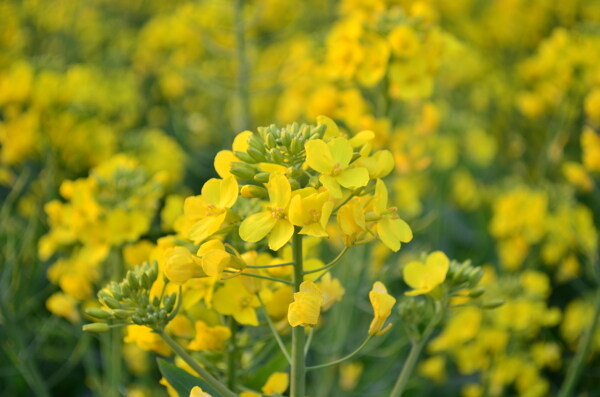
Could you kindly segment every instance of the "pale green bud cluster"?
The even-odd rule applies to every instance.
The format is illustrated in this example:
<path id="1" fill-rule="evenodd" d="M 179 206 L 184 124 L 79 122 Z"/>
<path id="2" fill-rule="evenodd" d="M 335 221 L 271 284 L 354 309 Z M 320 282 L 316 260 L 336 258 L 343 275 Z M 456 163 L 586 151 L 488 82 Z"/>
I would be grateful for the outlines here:
<path id="1" fill-rule="evenodd" d="M 158 267 L 157 262 L 143 264 L 129 271 L 121 282 L 112 282 L 104 289 L 98 293 L 98 299 L 106 308 L 87 308 L 86 314 L 98 320 L 110 320 L 115 325 L 145 325 L 155 329 L 162 329 L 174 316 L 176 312 L 177 293 L 151 297 L 150 291 L 158 276 Z M 104 332 L 109 328 L 107 323 L 97 323 L 84 326 L 84 331 L 93 332 Z"/>

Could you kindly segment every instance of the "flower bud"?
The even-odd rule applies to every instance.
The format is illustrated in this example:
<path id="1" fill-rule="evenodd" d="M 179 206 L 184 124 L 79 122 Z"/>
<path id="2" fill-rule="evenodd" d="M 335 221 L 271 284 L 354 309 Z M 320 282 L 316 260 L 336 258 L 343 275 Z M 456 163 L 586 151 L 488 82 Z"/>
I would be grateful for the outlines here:
<path id="1" fill-rule="evenodd" d="M 266 172 L 263 172 L 256 174 L 253 179 L 257 182 L 262 183 L 266 183 L 270 180 L 269 179 L 270 174 Z"/>
<path id="2" fill-rule="evenodd" d="M 111 296 L 107 296 L 102 299 L 102 300 L 105 305 L 112 309 L 116 309 L 120 307 L 120 303 L 114 298 Z"/>
<path id="3" fill-rule="evenodd" d="M 252 158 L 258 162 L 265 162 L 266 160 L 266 158 L 264 154 L 252 147 L 248 147 L 247 152 Z"/>
<path id="4" fill-rule="evenodd" d="M 475 288 L 470 291 L 469 290 L 468 296 L 472 298 L 477 298 L 484 294 L 486 290 L 485 289 L 484 287 L 478 287 L 476 288 Z"/>
<path id="5" fill-rule="evenodd" d="M 98 308 L 87 308 L 85 311 L 86 314 L 92 317 L 99 319 L 107 319 L 113 316 L 112 315 L 111 313 L 105 310 Z"/>
<path id="6" fill-rule="evenodd" d="M 494 309 L 499 307 L 503 305 L 506 302 L 502 299 L 495 299 L 485 302 L 482 303 L 481 306 L 484 309 Z"/>
<path id="7" fill-rule="evenodd" d="M 103 333 L 109 331 L 110 328 L 108 324 L 104 323 L 93 323 L 89 324 L 85 324 L 82 328 L 84 332 L 95 333 Z"/>
<path id="8" fill-rule="evenodd" d="M 253 168 L 247 164 L 243 163 L 236 162 L 231 166 L 230 171 L 233 175 L 243 180 L 252 180 L 257 171 Z"/>
<path id="9" fill-rule="evenodd" d="M 243 185 L 240 191 L 241 196 L 247 198 L 266 198 L 267 196 L 267 190 L 264 188 L 260 186 L 252 185 Z"/>

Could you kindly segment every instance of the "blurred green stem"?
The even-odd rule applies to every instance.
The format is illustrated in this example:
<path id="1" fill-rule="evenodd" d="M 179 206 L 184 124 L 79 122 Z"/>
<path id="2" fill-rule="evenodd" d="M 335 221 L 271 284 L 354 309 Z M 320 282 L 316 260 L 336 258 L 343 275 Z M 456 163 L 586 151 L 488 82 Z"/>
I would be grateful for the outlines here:
<path id="1" fill-rule="evenodd" d="M 246 48 L 245 26 L 244 19 L 244 0 L 235 0 L 235 30 L 237 67 L 237 95 L 239 110 L 235 127 L 238 132 L 251 128 L 251 115 L 250 98 L 249 81 L 250 79 Z"/>
<path id="2" fill-rule="evenodd" d="M 596 296 L 594 304 L 594 309 L 591 321 L 589 327 L 585 332 L 580 342 L 579 348 L 568 369 L 566 377 L 559 392 L 558 397 L 567 397 L 572 395 L 576 386 L 582 371 L 584 362 L 589 352 L 598 326 L 600 315 L 600 288 L 596 292 Z"/>
<path id="3" fill-rule="evenodd" d="M 272 333 L 282 353 L 285 357 L 287 361 L 291 364 L 291 358 L 284 343 L 275 326 L 266 308 L 262 299 L 258 293 L 256 295 L 259 301 L 267 322 Z"/>
<path id="4" fill-rule="evenodd" d="M 164 331 L 160 330 L 161 331 L 156 331 L 170 348 L 180 357 L 205 381 L 223 397 L 237 397 L 237 395 L 229 389 L 222 383 L 196 362 L 183 348 L 168 335 Z"/>
<path id="5" fill-rule="evenodd" d="M 389 397 L 400 397 L 404 391 L 409 380 L 419 360 L 422 351 L 436 327 L 442 319 L 444 310 L 442 305 L 439 301 L 435 301 L 435 312 L 425 330 L 418 341 L 413 341 L 411 349 L 408 357 Z"/>
<path id="6" fill-rule="evenodd" d="M 291 388 L 290 397 L 305 397 L 305 354 L 304 350 L 305 342 L 305 327 L 297 326 L 292 328 L 292 351 L 291 374 Z M 303 260 L 302 237 L 295 229 L 292 242 L 292 249 L 294 265 L 293 280 L 293 288 L 294 292 L 298 292 L 303 281 Z"/>
<path id="7" fill-rule="evenodd" d="M 236 334 L 237 328 L 237 324 L 235 320 L 232 316 L 229 316 L 227 320 L 228 320 L 228 325 L 230 329 L 231 335 L 228 342 L 227 355 L 227 386 L 232 390 L 236 390 L 236 375 L 237 357 Z"/>
<path id="8" fill-rule="evenodd" d="M 360 346 L 351 353 L 340 359 L 330 362 L 313 366 L 307 367 L 306 370 L 312 370 L 324 368 L 331 366 L 337 365 L 342 363 L 345 361 L 349 360 L 358 354 L 368 343 L 372 338 L 373 336 L 372 335 L 368 335 L 368 336 Z"/>

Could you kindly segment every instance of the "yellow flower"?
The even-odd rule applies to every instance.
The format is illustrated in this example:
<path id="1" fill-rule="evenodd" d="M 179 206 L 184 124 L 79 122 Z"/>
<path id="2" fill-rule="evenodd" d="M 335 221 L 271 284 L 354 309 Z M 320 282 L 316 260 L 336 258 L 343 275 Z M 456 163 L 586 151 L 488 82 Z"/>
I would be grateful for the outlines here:
<path id="1" fill-rule="evenodd" d="M 167 259 L 164 272 L 168 279 L 173 283 L 178 285 L 182 285 L 192 278 L 206 276 L 206 274 L 202 268 L 202 263 L 201 259 L 190 253 L 188 249 L 184 247 L 174 247 L 167 255 Z"/>
<path id="2" fill-rule="evenodd" d="M 255 309 L 260 304 L 256 296 L 247 289 L 240 277 L 237 277 L 230 280 L 226 281 L 224 286 L 217 290 L 214 294 L 213 303 L 215 310 L 221 314 L 232 315 L 238 323 L 243 324 L 257 326 L 258 322 L 257 315 Z"/>
<path id="3" fill-rule="evenodd" d="M 360 198 L 354 197 L 347 203 L 340 207 L 337 213 L 337 222 L 341 230 L 344 235 L 345 245 L 350 247 L 357 240 L 359 235 L 366 231 L 365 211 Z"/>
<path id="4" fill-rule="evenodd" d="M 308 195 L 296 194 L 291 200 L 289 208 L 289 221 L 294 225 L 303 227 L 298 233 L 318 237 L 327 237 L 326 227 L 334 205 L 333 201 L 329 200 L 329 194 L 326 192 L 317 192 L 312 189 L 308 188 Z"/>
<path id="5" fill-rule="evenodd" d="M 159 354 L 166 356 L 171 356 L 171 350 L 161 338 L 158 334 L 154 333 L 149 327 L 137 325 L 131 325 L 126 328 L 126 336 L 123 341 L 126 343 L 134 343 L 143 350 L 151 350 Z"/>
<path id="6" fill-rule="evenodd" d="M 373 284 L 372 290 L 369 293 L 369 297 L 374 313 L 374 317 L 370 325 L 368 333 L 375 336 L 384 334 L 386 332 L 390 329 L 392 325 L 391 323 L 384 327 L 384 325 L 391 313 L 392 309 L 396 302 L 395 298 L 388 294 L 387 290 L 384 284 L 378 281 Z"/>
<path id="7" fill-rule="evenodd" d="M 319 286 L 321 290 L 323 298 L 322 308 L 323 312 L 329 310 L 334 303 L 341 300 L 344 294 L 345 294 L 345 290 L 338 279 L 332 278 L 331 273 L 326 273 L 322 278 Z"/>
<path id="8" fill-rule="evenodd" d="M 205 392 L 199 386 L 195 386 L 191 389 L 189 397 L 212 397 L 211 395 Z"/>
<path id="9" fill-rule="evenodd" d="M 262 395 L 254 392 L 248 391 L 244 391 L 240 393 L 240 397 L 262 397 Z"/>
<path id="10" fill-rule="evenodd" d="M 300 291 L 295 293 L 294 294 L 294 301 L 289 305 L 288 314 L 288 321 L 293 328 L 300 325 L 305 326 L 315 326 L 318 322 L 321 306 L 323 302 L 323 296 L 321 290 L 314 282 L 307 280 L 300 285 Z"/>
<path id="11" fill-rule="evenodd" d="M 201 265 L 203 270 L 208 276 L 219 277 L 221 276 L 222 272 L 231 262 L 231 256 L 225 249 L 223 243 L 219 240 L 210 240 L 200 246 L 196 254 L 197 256 L 201 258 Z"/>
<path id="12" fill-rule="evenodd" d="M 231 208 L 235 203 L 238 197 L 238 185 L 236 179 L 232 176 L 221 180 L 214 178 L 206 182 L 202 189 L 201 195 L 187 198 L 184 203 L 184 215 L 188 224 L 187 233 L 196 245 L 201 242 L 218 231 L 225 220 L 227 215 L 227 209 Z"/>
<path id="13" fill-rule="evenodd" d="M 319 139 L 311 140 L 305 144 L 306 156 L 306 162 L 310 168 L 322 174 L 319 179 L 334 198 L 342 198 L 342 193 L 341 186 L 346 188 L 353 189 L 364 186 L 369 182 L 369 175 L 367 169 L 363 167 L 349 167 L 353 154 L 352 144 L 347 139 L 341 138 L 335 138 L 328 142 Z"/>
<path id="14" fill-rule="evenodd" d="M 583 163 L 586 169 L 593 171 L 600 172 L 600 135 L 590 128 L 586 127 L 583 132 L 581 136 L 581 145 L 583 153 L 582 155 Z"/>
<path id="15" fill-rule="evenodd" d="M 443 283 L 449 268 L 449 260 L 443 252 L 439 251 L 435 251 L 428 255 L 424 264 L 417 261 L 413 261 L 407 264 L 403 270 L 403 275 L 404 281 L 414 290 L 404 293 L 407 295 L 414 296 L 431 292 L 434 288 Z"/>
<path id="16" fill-rule="evenodd" d="M 294 228 L 286 216 L 291 197 L 291 187 L 287 178 L 282 173 L 274 173 L 270 175 L 267 187 L 270 202 L 270 206 L 264 211 L 252 215 L 245 219 L 240 226 L 239 234 L 242 239 L 249 242 L 258 242 L 270 233 L 269 240 L 269 247 L 273 250 L 278 250 L 289 241 L 293 234 Z"/>
<path id="17" fill-rule="evenodd" d="M 217 326 L 211 327 L 202 321 L 195 321 L 195 338 L 189 343 L 187 349 L 199 351 L 208 350 L 220 350 L 224 348 L 225 341 L 230 338 L 231 332 L 229 328 L 224 326 Z"/>
<path id="18" fill-rule="evenodd" d="M 275 394 L 283 394 L 287 390 L 289 383 L 289 377 L 288 373 L 280 372 L 275 372 L 270 376 L 265 384 L 262 388 L 263 393 L 268 395 Z"/>
<path id="19" fill-rule="evenodd" d="M 376 183 L 373 211 L 379 218 L 376 222 L 375 230 L 379 239 L 389 248 L 395 252 L 399 250 L 401 246 L 401 242 L 408 242 L 412 240 L 412 231 L 406 222 L 398 217 L 395 208 L 388 208 L 388 191 L 383 181 L 379 178 Z"/>
<path id="20" fill-rule="evenodd" d="M 80 319 L 79 312 L 77 308 L 77 300 L 72 297 L 61 292 L 56 292 L 49 297 L 46 301 L 46 308 L 52 313 L 58 316 L 63 317 L 67 319 L 72 323 L 77 323 Z"/>
<path id="21" fill-rule="evenodd" d="M 400 25 L 393 29 L 388 36 L 389 43 L 394 54 L 400 57 L 411 57 L 420 49 L 420 43 L 418 35 L 410 26 L 404 25 Z"/>

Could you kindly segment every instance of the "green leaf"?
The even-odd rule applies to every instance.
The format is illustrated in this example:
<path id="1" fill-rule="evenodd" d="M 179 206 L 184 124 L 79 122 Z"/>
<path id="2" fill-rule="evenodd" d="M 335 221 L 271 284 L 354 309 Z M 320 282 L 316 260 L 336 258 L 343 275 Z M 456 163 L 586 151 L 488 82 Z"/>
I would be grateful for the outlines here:
<path id="1" fill-rule="evenodd" d="M 162 375 L 176 391 L 180 397 L 189 397 L 191 389 L 195 386 L 200 386 L 204 392 L 211 394 L 213 396 L 219 396 L 219 393 L 216 391 L 203 380 L 172 364 L 161 358 L 157 358 L 158 366 Z"/>

